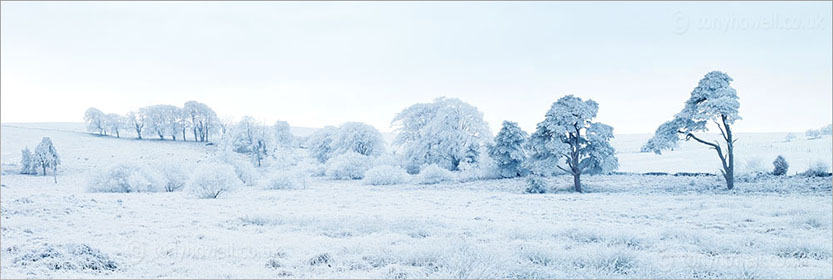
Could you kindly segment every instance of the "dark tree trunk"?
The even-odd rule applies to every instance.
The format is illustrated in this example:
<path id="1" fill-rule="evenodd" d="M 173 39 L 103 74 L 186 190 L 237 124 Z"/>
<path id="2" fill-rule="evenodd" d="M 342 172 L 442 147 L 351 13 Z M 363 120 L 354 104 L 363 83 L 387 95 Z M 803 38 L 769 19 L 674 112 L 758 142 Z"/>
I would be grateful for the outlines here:
<path id="1" fill-rule="evenodd" d="M 574 183 L 575 191 L 580 193 L 582 192 L 580 179 L 581 173 L 578 173 L 573 175 L 574 179 Z"/>
<path id="2" fill-rule="evenodd" d="M 731 128 L 726 121 L 726 117 L 724 115 L 723 122 L 725 127 L 727 144 L 728 162 L 725 172 L 724 176 L 726 180 L 728 189 L 732 190 L 734 186 L 734 161 L 733 148 L 734 140 L 732 134 Z"/>

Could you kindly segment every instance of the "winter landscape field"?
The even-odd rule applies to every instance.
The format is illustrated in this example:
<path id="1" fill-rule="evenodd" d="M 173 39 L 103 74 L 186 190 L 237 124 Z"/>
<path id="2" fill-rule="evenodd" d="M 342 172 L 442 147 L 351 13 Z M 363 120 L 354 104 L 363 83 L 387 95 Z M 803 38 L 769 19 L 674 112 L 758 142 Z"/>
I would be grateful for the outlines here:
<path id="1" fill-rule="evenodd" d="M 566 175 L 551 177 L 554 193 L 528 194 L 523 179 L 494 179 L 424 185 L 415 182 L 380 186 L 367 185 L 361 180 L 336 180 L 314 175 L 313 166 L 296 165 L 303 182 L 291 189 L 266 190 L 270 169 L 257 169 L 258 182 L 237 189 L 218 199 L 195 199 L 184 192 L 88 193 L 89 178 L 107 166 L 121 162 L 159 163 L 175 158 L 185 163 L 207 161 L 216 156 L 219 148 L 198 142 L 146 141 L 90 135 L 81 123 L 2 124 L 2 186 L 0 190 L 3 278 L 53 277 L 58 278 L 306 278 L 646 278 L 831 278 L 831 177 L 814 178 L 795 175 L 783 178 L 752 178 L 728 192 L 717 177 L 648 176 L 631 174 L 586 176 L 586 193 L 570 193 L 571 179 Z M 830 161 L 831 137 L 783 142 L 783 134 L 741 134 L 738 157 L 759 157 L 767 170 L 774 146 L 800 170 L 814 160 Z M 686 155 L 701 147 L 686 145 L 659 158 L 635 150 L 633 143 L 650 135 L 622 135 L 614 142 L 622 167 L 629 172 L 671 171 L 660 167 L 684 162 Z M 55 142 L 63 160 L 56 185 L 50 176 L 18 175 L 19 150 L 47 135 Z M 699 164 L 672 171 L 714 172 L 715 158 L 703 158 Z"/>
<path id="2" fill-rule="evenodd" d="M 833 279 L 833 2 L 809 1 L 40 1 L 0 1 L 0 279 Z"/>

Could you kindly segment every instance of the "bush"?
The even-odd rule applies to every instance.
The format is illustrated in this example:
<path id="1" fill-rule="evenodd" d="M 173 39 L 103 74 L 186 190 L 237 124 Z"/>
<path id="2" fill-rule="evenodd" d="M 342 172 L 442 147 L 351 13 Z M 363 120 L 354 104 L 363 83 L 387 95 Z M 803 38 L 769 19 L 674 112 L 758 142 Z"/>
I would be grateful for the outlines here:
<path id="1" fill-rule="evenodd" d="M 130 163 L 122 163 L 111 166 L 103 172 L 93 177 L 88 186 L 88 191 L 93 192 L 113 192 L 120 193 L 143 192 L 156 192 L 164 189 L 165 181 L 164 176 L 150 168 Z"/>
<path id="2" fill-rule="evenodd" d="M 418 176 L 420 184 L 434 184 L 451 181 L 454 179 L 454 175 L 452 172 L 445 169 L 435 164 L 431 164 L 422 169 Z"/>
<path id="3" fill-rule="evenodd" d="M 281 189 L 295 189 L 303 187 L 303 178 L 299 178 L 304 175 L 296 172 L 280 171 L 279 172 L 275 172 L 270 175 L 265 188 L 266 189 L 276 190 Z"/>
<path id="4" fill-rule="evenodd" d="M 547 189 L 547 185 L 546 182 L 542 176 L 532 175 L 528 176 L 527 177 L 527 188 L 525 189 L 525 193 L 546 193 Z"/>
<path id="5" fill-rule="evenodd" d="M 184 187 L 187 182 L 189 178 L 190 169 L 185 167 L 181 164 L 172 162 L 166 162 L 161 164 L 159 169 L 162 176 L 164 180 L 163 189 L 167 192 L 171 192 L 180 190 Z"/>
<path id="6" fill-rule="evenodd" d="M 341 180 L 362 179 L 364 175 L 372 166 L 372 158 L 350 151 L 346 152 L 346 153 L 338 155 L 327 162 L 325 173 L 328 177 Z"/>
<path id="7" fill-rule="evenodd" d="M 774 161 L 773 163 L 774 169 L 773 171 L 773 175 L 780 176 L 784 175 L 787 173 L 789 166 L 788 162 L 787 162 L 783 156 L 779 155 L 778 155 Z"/>
<path id="8" fill-rule="evenodd" d="M 408 175 L 406 171 L 400 167 L 385 165 L 371 168 L 366 172 L 364 176 L 365 184 L 374 185 L 391 185 L 404 183 L 406 180 Z"/>
<path id="9" fill-rule="evenodd" d="M 216 163 L 209 163 L 198 167 L 196 172 L 192 174 L 191 178 L 186 185 L 188 192 L 198 198 L 216 198 L 221 194 L 242 185 L 242 183 L 236 175 L 233 168 L 229 165 Z"/>
<path id="10" fill-rule="evenodd" d="M 803 173 L 801 173 L 805 176 L 810 177 L 821 177 L 828 176 L 830 175 L 828 166 L 825 162 L 821 161 L 818 161 L 814 163 Z"/>

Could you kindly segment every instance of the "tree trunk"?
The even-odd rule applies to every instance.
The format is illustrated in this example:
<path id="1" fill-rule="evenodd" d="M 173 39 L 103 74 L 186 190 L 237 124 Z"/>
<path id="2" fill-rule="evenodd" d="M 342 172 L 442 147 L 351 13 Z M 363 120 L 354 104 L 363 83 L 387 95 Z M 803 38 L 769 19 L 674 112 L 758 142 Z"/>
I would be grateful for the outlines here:
<path id="1" fill-rule="evenodd" d="M 183 141 L 187 141 L 186 134 L 186 129 L 184 128 L 183 127 L 182 134 L 183 138 L 182 136 Z"/>
<path id="2" fill-rule="evenodd" d="M 117 139 L 118 138 L 120 138 L 120 134 L 118 130 L 116 130 Z"/>
<path id="3" fill-rule="evenodd" d="M 724 115 L 723 121 L 725 128 L 727 141 L 728 163 L 728 167 L 725 173 L 725 177 L 727 184 L 727 189 L 732 190 L 734 186 L 734 165 L 733 144 L 734 140 L 732 137 L 732 132 L 730 126 L 726 123 L 726 119 Z"/>
<path id="4" fill-rule="evenodd" d="M 580 179 L 581 173 L 576 173 L 578 174 L 573 174 L 574 180 L 574 187 L 576 192 L 580 193 L 582 192 Z"/>

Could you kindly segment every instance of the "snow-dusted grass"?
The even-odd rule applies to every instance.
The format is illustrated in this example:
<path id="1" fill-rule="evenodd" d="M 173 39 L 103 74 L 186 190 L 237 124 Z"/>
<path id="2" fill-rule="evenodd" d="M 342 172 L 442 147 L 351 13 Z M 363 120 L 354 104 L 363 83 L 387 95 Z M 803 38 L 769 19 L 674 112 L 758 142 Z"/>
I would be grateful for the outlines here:
<path id="1" fill-rule="evenodd" d="M 195 162 L 195 170 L 217 150 L 200 144 L 103 138 L 74 133 L 2 128 L 4 170 L 20 159 L 19 147 L 5 144 L 24 138 L 51 137 L 64 158 L 64 169 L 59 169 L 58 185 L 49 177 L 21 175 L 3 170 L 0 197 L 0 277 L 127 278 L 633 278 L 830 278 L 833 270 L 831 251 L 832 238 L 831 177 L 781 176 L 757 176 L 737 181 L 736 190 L 727 191 L 719 177 L 648 176 L 626 175 L 582 176 L 587 194 L 572 193 L 572 179 L 568 175 L 544 179 L 554 192 L 542 194 L 525 194 L 525 178 L 385 186 L 370 186 L 355 180 L 334 180 L 322 177 L 308 178 L 305 188 L 276 191 L 259 188 L 240 188 L 221 195 L 221 199 L 192 199 L 187 192 L 121 193 L 90 193 L 83 190 L 89 176 L 114 163 L 132 160 L 149 161 L 179 159 Z"/>

